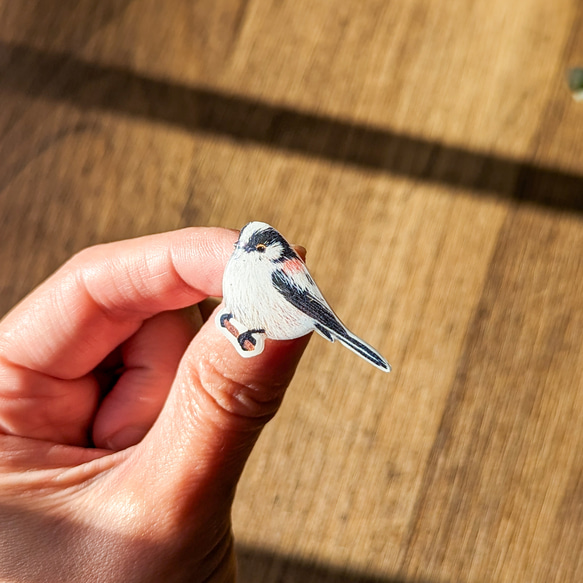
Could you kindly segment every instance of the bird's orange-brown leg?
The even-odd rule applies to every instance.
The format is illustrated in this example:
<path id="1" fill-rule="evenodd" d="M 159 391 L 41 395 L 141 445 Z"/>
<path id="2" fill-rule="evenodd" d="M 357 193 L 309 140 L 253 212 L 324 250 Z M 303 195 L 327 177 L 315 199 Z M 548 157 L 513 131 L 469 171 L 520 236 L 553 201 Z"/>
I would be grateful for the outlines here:
<path id="1" fill-rule="evenodd" d="M 233 336 L 237 337 L 239 336 L 239 332 L 230 322 L 231 317 L 232 319 L 232 314 L 223 314 L 220 318 L 220 322 L 221 326 L 229 331 Z"/>
<path id="2" fill-rule="evenodd" d="M 255 349 L 256 344 L 256 340 L 253 336 L 254 333 L 262 333 L 266 332 L 262 329 L 252 329 L 254 330 L 249 330 L 239 335 L 237 339 L 242 349 L 246 351 L 251 351 Z"/>
<path id="3" fill-rule="evenodd" d="M 257 342 L 253 335 L 256 333 L 265 333 L 264 329 L 256 329 L 248 330 L 242 333 L 240 333 L 234 325 L 229 320 L 234 316 L 230 313 L 221 315 L 220 320 L 220 325 L 236 338 L 242 349 L 249 352 L 254 350 Z"/>

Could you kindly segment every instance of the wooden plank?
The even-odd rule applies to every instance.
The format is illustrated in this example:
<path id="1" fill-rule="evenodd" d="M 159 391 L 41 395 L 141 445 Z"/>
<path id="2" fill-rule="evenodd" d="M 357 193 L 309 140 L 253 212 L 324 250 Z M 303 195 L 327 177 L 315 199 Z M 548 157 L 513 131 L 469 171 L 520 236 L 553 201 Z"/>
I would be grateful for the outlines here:
<path id="1" fill-rule="evenodd" d="M 540 213 L 521 210 L 510 214 L 501 232 L 474 321 L 469 328 L 466 344 L 425 473 L 403 571 L 409 576 L 449 577 L 470 580 L 481 578 L 504 581 L 520 580 L 563 581 L 565 573 L 556 567 L 579 564 L 583 539 L 577 535 L 567 545 L 548 553 L 557 536 L 555 519 L 564 505 L 580 504 L 582 498 L 572 490 L 572 482 L 581 472 L 581 461 L 576 453 L 582 438 L 577 421 L 581 412 L 581 353 L 579 344 L 583 315 L 583 303 L 577 291 L 583 283 L 583 260 L 571 251 L 583 243 L 580 221 L 545 216 Z"/>

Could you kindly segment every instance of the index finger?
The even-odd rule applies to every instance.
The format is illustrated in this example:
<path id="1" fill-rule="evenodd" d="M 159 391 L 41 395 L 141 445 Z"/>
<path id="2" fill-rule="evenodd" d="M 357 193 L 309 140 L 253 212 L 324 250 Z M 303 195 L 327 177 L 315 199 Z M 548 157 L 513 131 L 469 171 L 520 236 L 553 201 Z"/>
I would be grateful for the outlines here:
<path id="1" fill-rule="evenodd" d="M 223 271 L 237 237 L 236 231 L 217 228 L 190 228 L 181 230 L 91 247 L 77 254 L 12 310 L 0 324 L 0 356 L 11 363 L 62 379 L 78 378 L 92 370 L 118 345 L 137 331 L 143 321 L 162 311 L 178 309 L 196 303 L 209 296 L 220 296 Z"/>

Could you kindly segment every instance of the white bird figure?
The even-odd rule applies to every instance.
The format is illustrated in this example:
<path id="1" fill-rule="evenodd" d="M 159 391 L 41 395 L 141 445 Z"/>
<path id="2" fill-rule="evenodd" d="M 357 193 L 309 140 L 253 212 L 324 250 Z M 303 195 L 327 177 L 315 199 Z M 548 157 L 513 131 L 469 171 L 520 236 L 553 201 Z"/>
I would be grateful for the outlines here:
<path id="1" fill-rule="evenodd" d="M 243 357 L 256 356 L 263 351 L 265 337 L 277 340 L 298 338 L 314 330 L 331 342 L 337 340 L 354 352 L 380 369 L 387 372 L 391 370 L 389 363 L 373 348 L 352 334 L 333 312 L 315 283 L 302 260 L 281 234 L 268 224 L 261 222 L 249 222 L 241 231 L 233 253 L 225 269 L 223 280 L 224 309 L 217 314 L 216 324 Z"/>

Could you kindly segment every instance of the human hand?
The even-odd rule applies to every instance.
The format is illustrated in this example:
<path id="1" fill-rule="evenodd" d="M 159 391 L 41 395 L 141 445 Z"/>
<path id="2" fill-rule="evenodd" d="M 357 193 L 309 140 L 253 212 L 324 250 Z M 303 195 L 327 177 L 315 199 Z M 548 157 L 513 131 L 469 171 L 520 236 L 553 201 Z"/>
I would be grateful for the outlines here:
<path id="1" fill-rule="evenodd" d="M 28 582 L 233 581 L 234 571 L 230 510 L 236 486 L 247 458 L 264 424 L 274 415 L 309 338 L 267 343 L 263 353 L 252 359 L 242 359 L 215 327 L 212 316 L 204 325 L 198 308 L 182 310 L 210 296 L 220 296 L 222 274 L 238 233 L 224 229 L 194 228 L 89 248 L 79 253 L 21 302 L 0 324 L 0 580 Z"/>

